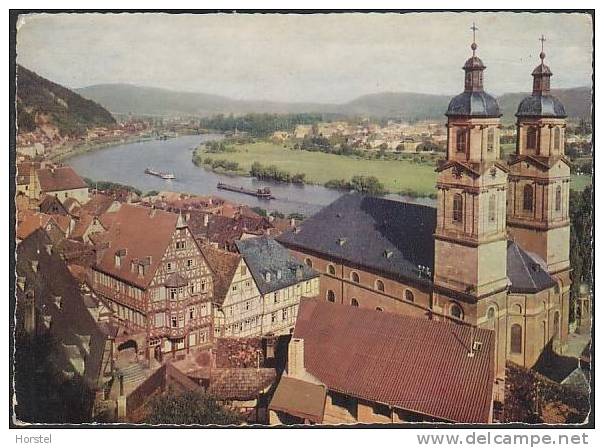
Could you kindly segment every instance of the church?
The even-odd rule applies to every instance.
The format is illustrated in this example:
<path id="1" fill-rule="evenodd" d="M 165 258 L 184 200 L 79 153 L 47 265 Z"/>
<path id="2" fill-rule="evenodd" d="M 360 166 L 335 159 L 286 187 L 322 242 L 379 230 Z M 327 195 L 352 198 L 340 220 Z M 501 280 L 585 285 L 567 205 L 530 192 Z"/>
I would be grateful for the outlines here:
<path id="1" fill-rule="evenodd" d="M 563 349 L 568 333 L 570 281 L 569 247 L 570 233 L 569 208 L 570 167 L 564 152 L 566 112 L 561 102 L 550 93 L 551 69 L 545 64 L 542 39 L 541 63 L 532 71 L 533 83 L 532 94 L 523 99 L 517 108 L 517 140 L 515 153 L 504 161 L 500 149 L 501 112 L 497 100 L 485 91 L 483 76 L 486 66 L 476 54 L 477 42 L 471 44 L 472 55 L 464 64 L 464 91 L 450 101 L 447 111 L 447 157 L 438 164 L 436 207 L 432 207 L 348 193 L 277 239 L 298 258 L 321 273 L 320 299 L 330 302 L 493 330 L 495 335 L 495 374 L 499 380 L 504 380 L 506 360 L 531 368 L 549 346 L 558 351 Z"/>

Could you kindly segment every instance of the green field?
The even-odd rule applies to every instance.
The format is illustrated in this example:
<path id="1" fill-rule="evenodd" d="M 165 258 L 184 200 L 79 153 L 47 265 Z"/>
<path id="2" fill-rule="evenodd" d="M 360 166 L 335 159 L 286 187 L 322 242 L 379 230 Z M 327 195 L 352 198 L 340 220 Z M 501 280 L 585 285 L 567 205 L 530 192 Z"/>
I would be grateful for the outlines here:
<path id="1" fill-rule="evenodd" d="M 273 165 L 292 174 L 299 173 L 305 173 L 307 183 L 322 184 L 333 179 L 344 179 L 349 180 L 355 175 L 376 176 L 388 191 L 396 193 L 405 190 L 411 190 L 423 196 L 436 193 L 435 187 L 436 179 L 435 166 L 430 162 L 416 163 L 410 160 L 371 160 L 314 152 L 289 149 L 279 145 L 267 142 L 260 142 L 251 144 L 236 145 L 237 152 L 207 153 L 201 151 L 201 158 L 223 159 L 238 162 L 242 171 L 249 172 L 252 164 L 256 161 L 264 165 Z M 587 176 L 577 176 L 573 175 L 571 187 L 576 190 L 581 190 L 591 183 L 591 178 Z"/>
<path id="2" fill-rule="evenodd" d="M 427 195 L 435 192 L 435 177 L 434 166 L 428 163 L 416 163 L 408 161 L 369 160 L 323 153 L 289 149 L 272 143 L 261 142 L 251 144 L 237 145 L 238 152 L 208 153 L 202 153 L 200 158 L 224 159 L 238 162 L 241 168 L 248 172 L 253 162 L 257 161 L 264 165 L 274 165 L 293 174 L 298 173 L 305 173 L 307 183 L 322 184 L 333 179 L 344 179 L 349 180 L 355 175 L 376 176 L 389 192 L 398 192 L 409 189 L 423 195 Z"/>

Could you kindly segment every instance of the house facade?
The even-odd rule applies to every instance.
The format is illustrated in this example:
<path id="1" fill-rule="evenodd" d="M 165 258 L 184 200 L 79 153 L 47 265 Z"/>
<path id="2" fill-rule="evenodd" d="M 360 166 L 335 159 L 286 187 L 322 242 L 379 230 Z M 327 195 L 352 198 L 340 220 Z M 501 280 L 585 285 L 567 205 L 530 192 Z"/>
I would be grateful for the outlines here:
<path id="1" fill-rule="evenodd" d="M 46 194 L 50 194 L 55 196 L 62 202 L 69 198 L 73 198 L 81 204 L 85 204 L 89 198 L 88 186 L 78 174 L 70 166 L 49 166 L 51 167 L 36 169 L 35 174 L 37 181 L 34 185 L 33 197 L 37 199 Z"/>
<path id="2" fill-rule="evenodd" d="M 97 261 L 92 268 L 93 289 L 108 302 L 124 324 L 133 331 L 144 335 L 147 355 L 160 359 L 162 355 L 209 344 L 212 337 L 212 306 L 213 284 L 211 271 L 198 246 L 187 227 L 182 216 L 158 210 L 123 204 L 114 218 L 111 228 L 97 241 Z"/>

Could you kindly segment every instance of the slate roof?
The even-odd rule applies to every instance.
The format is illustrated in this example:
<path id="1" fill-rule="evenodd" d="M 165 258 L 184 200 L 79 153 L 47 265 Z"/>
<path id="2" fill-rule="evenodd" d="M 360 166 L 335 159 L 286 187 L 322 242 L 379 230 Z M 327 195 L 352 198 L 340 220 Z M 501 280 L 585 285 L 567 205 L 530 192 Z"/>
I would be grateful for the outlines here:
<path id="1" fill-rule="evenodd" d="M 17 289 L 18 297 L 29 290 L 33 290 L 36 307 L 42 315 L 52 316 L 51 334 L 61 343 L 68 347 L 70 352 L 84 360 L 84 376 L 93 386 L 99 377 L 106 336 L 88 311 L 80 292 L 79 284 L 70 273 L 64 261 L 53 246 L 49 254 L 46 247 L 51 247 L 51 240 L 45 232 L 41 229 L 34 232 L 17 247 L 16 274 L 26 278 L 25 292 Z M 59 349 L 57 359 L 60 368 L 67 371 L 74 370 L 67 358 L 67 354 Z M 57 296 L 63 299 L 60 310 L 55 304 L 53 299 Z M 37 272 L 32 269 L 31 260 L 38 260 Z"/>
<path id="2" fill-rule="evenodd" d="M 88 187 L 81 177 L 69 166 L 62 166 L 60 167 L 38 169 L 36 173 L 40 184 L 41 192 L 70 190 Z"/>
<path id="3" fill-rule="evenodd" d="M 373 197 L 364 196 L 353 193 L 341 197 L 302 223 L 297 230 L 288 231 L 277 237 L 277 241 L 289 246 L 310 250 L 337 260 L 341 260 L 389 274 L 396 278 L 429 283 L 431 280 L 419 276 L 419 265 L 428 267 L 433 273 L 434 257 L 434 240 L 433 235 L 436 225 L 436 209 L 432 207 Z"/>
<path id="4" fill-rule="evenodd" d="M 511 293 L 535 293 L 554 286 L 556 282 L 544 268 L 544 262 L 538 259 L 536 255 L 531 255 L 525 251 L 512 241 L 508 241 L 507 246 L 507 276 L 511 282 L 510 289 Z"/>
<path id="5" fill-rule="evenodd" d="M 269 409 L 282 412 L 317 423 L 322 423 L 324 412 L 326 392 L 326 388 L 322 385 L 315 384 L 291 377 L 283 376 L 280 381 L 270 402 Z"/>
<path id="6" fill-rule="evenodd" d="M 265 236 L 243 240 L 235 241 L 236 248 L 243 257 L 251 273 L 258 288 L 262 294 L 265 294 L 282 289 L 319 276 L 319 274 L 311 268 L 300 262 L 291 255 L 289 251 L 273 239 Z M 270 280 L 266 280 L 266 272 L 270 272 Z"/>
<path id="7" fill-rule="evenodd" d="M 518 117 L 541 117 L 564 118 L 567 116 L 564 106 L 557 98 L 551 95 L 545 95 L 538 94 L 534 95 L 528 96 L 521 101 L 515 115 Z"/>
<path id="8" fill-rule="evenodd" d="M 445 114 L 447 116 L 460 116 L 483 117 L 500 117 L 502 114 L 496 99 L 489 94 L 483 91 L 466 91 L 452 98 Z"/>
<path id="9" fill-rule="evenodd" d="M 471 423 L 488 422 L 489 418 L 494 380 L 494 359 L 495 335 L 491 330 L 422 319 L 312 299 L 301 299 L 293 337 L 304 339 L 304 362 L 306 371 L 326 385 L 329 390 L 415 412 L 445 421 Z M 473 341 L 481 342 L 482 346 L 472 357 L 468 356 Z"/>
<path id="10" fill-rule="evenodd" d="M 232 281 L 233 277 L 241 259 L 240 255 L 215 248 L 209 245 L 202 245 L 200 249 L 214 275 L 213 279 L 214 289 L 214 302 L 220 305 L 223 304 Z"/>

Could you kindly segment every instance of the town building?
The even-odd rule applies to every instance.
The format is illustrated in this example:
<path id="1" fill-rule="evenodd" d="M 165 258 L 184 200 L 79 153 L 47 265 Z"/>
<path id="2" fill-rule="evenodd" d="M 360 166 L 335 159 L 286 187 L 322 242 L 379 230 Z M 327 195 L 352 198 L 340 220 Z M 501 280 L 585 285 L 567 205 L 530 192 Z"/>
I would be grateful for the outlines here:
<path id="1" fill-rule="evenodd" d="M 501 113 L 496 99 L 483 90 L 484 63 L 476 55 L 477 44 L 472 43 L 472 56 L 464 65 L 465 91 L 452 99 L 446 113 L 448 138 L 446 158 L 438 167 L 437 208 L 357 195 L 345 195 L 291 231 L 276 238 L 308 265 L 322 273 L 320 298 L 328 301 L 438 320 L 447 320 L 474 327 L 493 329 L 495 333 L 496 373 L 499 380 L 504 380 L 506 359 L 527 367 L 533 366 L 550 343 L 560 351 L 568 335 L 569 286 L 568 267 L 568 165 L 564 155 L 564 108 L 549 92 L 550 69 L 541 66 L 534 72 L 536 91 L 521 103 L 518 110 L 519 141 L 516 154 L 508 164 L 501 160 L 499 139 Z"/>
<path id="2" fill-rule="evenodd" d="M 495 335 L 491 331 L 361 308 L 309 299 L 302 299 L 293 336 L 289 344 L 287 371 L 282 377 L 269 406 L 271 424 L 296 424 L 309 423 L 326 424 L 383 423 L 437 421 L 467 423 L 491 423 L 493 419 L 493 394 L 495 375 L 494 357 Z"/>
<path id="3" fill-rule="evenodd" d="M 35 173 L 37 180 L 37 184 L 33 196 L 36 199 L 46 194 L 56 195 L 62 202 L 69 198 L 76 199 L 79 203 L 83 204 L 88 201 L 88 186 L 80 176 L 70 166 L 49 166 L 51 167 L 37 169 Z"/>
<path id="4" fill-rule="evenodd" d="M 319 273 L 296 259 L 282 246 L 271 238 L 263 236 L 234 242 L 239 255 L 230 261 L 232 267 L 227 276 L 228 292 L 224 287 L 220 289 L 223 298 L 218 305 L 216 316 L 221 336 L 253 336 L 290 334 L 295 324 L 299 302 L 302 297 L 316 297 L 319 292 Z"/>
<path id="5" fill-rule="evenodd" d="M 123 204 L 113 217 L 110 229 L 97 240 L 97 260 L 92 269 L 92 286 L 94 291 L 109 303 L 123 325 L 129 327 L 131 332 L 139 334 L 146 347 L 137 347 L 151 358 L 161 359 L 163 353 L 175 352 L 209 344 L 211 339 L 213 285 L 211 272 L 199 248 L 181 215 L 145 207 Z"/>

